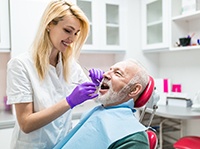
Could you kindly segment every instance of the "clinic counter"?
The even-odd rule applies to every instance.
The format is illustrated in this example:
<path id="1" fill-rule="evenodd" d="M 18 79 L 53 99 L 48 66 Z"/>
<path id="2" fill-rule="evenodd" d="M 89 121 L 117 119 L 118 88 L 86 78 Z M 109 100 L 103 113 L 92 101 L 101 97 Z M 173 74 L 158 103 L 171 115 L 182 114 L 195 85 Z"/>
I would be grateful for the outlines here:
<path id="1" fill-rule="evenodd" d="M 162 105 L 158 105 L 158 109 L 156 111 L 155 115 L 167 118 L 180 119 L 200 119 L 200 110 L 195 110 L 190 107 L 186 108 L 187 107 L 182 107 L 170 106 Z"/>
<path id="2" fill-rule="evenodd" d="M 12 113 L 11 111 L 7 111 L 1 110 L 0 113 L 0 129 L 11 128 L 13 128 L 15 123 L 15 117 Z"/>
<path id="3" fill-rule="evenodd" d="M 173 143 L 183 136 L 188 135 L 186 134 L 191 131 L 189 131 L 189 126 L 186 124 L 191 120 L 197 119 L 196 120 L 200 119 L 200 109 L 196 110 L 190 107 L 182 107 L 174 106 L 162 105 L 158 105 L 158 108 L 155 113 L 155 117 L 154 117 L 152 122 L 152 126 L 155 126 L 155 128 L 159 128 L 157 132 L 158 132 L 159 144 L 159 148 L 173 148 Z M 152 109 L 148 109 L 147 107 L 146 112 L 150 114 L 152 113 Z M 143 108 L 140 109 L 143 110 Z"/>

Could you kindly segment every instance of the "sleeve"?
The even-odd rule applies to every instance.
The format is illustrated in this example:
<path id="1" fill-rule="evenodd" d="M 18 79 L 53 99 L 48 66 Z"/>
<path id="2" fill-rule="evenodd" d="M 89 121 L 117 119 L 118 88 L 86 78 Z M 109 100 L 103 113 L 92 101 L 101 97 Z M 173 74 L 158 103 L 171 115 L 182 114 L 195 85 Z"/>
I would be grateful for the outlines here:
<path id="1" fill-rule="evenodd" d="M 72 71 L 74 72 L 73 76 L 77 75 L 77 76 L 77 80 L 78 78 L 77 83 L 81 83 L 79 84 L 86 82 L 90 81 L 89 80 L 89 77 L 87 75 L 83 70 L 81 66 L 74 60 L 72 61 L 74 61 Z M 72 77 L 75 78 L 76 78 L 76 77 Z"/>
<path id="2" fill-rule="evenodd" d="M 10 104 L 19 103 L 32 102 L 32 90 L 31 83 L 29 78 L 28 73 L 23 64 L 23 62 L 16 58 L 15 59 L 11 59 L 8 63 L 7 68 L 7 90 L 6 90 L 8 98 L 8 102 L 6 103 Z"/>
<path id="3" fill-rule="evenodd" d="M 123 138 L 112 143 L 108 148 L 109 149 L 134 149 L 132 148 L 137 149 L 149 149 L 149 145 L 147 136 L 146 132 L 137 132 L 139 133 L 135 133 L 127 136 Z"/>

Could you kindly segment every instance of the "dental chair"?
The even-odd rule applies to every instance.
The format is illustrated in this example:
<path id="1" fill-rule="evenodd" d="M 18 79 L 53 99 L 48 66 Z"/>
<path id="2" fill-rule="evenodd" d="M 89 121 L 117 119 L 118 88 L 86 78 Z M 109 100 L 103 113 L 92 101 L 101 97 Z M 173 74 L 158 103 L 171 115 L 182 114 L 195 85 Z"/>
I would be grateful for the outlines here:
<path id="1" fill-rule="evenodd" d="M 176 149 L 199 149 L 200 147 L 200 137 L 198 136 L 185 136 L 181 138 L 179 140 L 173 144 L 173 147 Z"/>

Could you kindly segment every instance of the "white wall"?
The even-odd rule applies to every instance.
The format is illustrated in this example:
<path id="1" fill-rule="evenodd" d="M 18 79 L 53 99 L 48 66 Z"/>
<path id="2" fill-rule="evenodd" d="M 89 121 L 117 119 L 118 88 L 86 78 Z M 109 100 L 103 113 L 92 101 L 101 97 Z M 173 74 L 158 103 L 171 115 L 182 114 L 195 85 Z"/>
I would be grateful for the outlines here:
<path id="1" fill-rule="evenodd" d="M 141 16 L 140 18 L 141 13 L 140 10 L 141 12 L 140 0 L 127 0 L 127 13 L 126 17 L 128 18 L 127 21 L 127 25 L 128 31 L 127 35 L 128 39 L 127 44 L 127 49 L 126 58 L 133 58 L 139 60 L 146 68 L 153 77 L 158 77 L 158 68 L 159 70 L 158 63 L 158 54 L 152 53 L 150 53 L 146 54 L 141 51 L 141 43 L 143 39 L 142 40 L 141 31 Z"/>
<path id="2" fill-rule="evenodd" d="M 103 70 L 105 71 L 109 69 L 111 65 L 112 66 L 115 62 L 115 55 L 113 54 L 91 54 L 93 53 L 87 54 L 83 53 L 80 55 L 79 62 L 82 67 L 86 67 L 88 69 L 94 68 L 98 68 Z"/>
<path id="3" fill-rule="evenodd" d="M 174 83 L 178 83 L 182 84 L 182 92 L 187 93 L 192 99 L 198 90 L 200 90 L 200 60 L 199 56 L 200 54 L 200 50 L 195 50 L 191 51 L 181 51 L 173 52 L 161 53 L 159 59 L 159 64 L 160 68 L 159 72 L 159 76 L 162 77 L 170 78 L 173 84 Z"/>
<path id="4" fill-rule="evenodd" d="M 160 53 L 159 56 L 159 76 L 163 78 L 170 78 L 172 83 L 177 84 L 175 83 L 180 83 L 182 86 L 182 91 L 183 93 L 187 93 L 190 98 L 194 100 L 195 94 L 199 89 L 200 91 L 200 61 L 199 57 L 200 53 L 200 50 L 194 50 L 188 51 L 190 50 L 186 51 L 180 51 L 168 52 Z M 200 135 L 200 131 L 199 127 L 200 119 L 193 119 L 188 121 L 184 120 L 183 123 L 184 131 L 184 135 Z"/>

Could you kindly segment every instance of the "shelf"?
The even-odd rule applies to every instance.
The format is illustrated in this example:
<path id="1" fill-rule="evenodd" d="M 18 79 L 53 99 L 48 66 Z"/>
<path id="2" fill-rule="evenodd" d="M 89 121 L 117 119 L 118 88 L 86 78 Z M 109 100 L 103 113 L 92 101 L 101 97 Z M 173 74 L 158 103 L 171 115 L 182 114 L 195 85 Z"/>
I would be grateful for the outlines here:
<path id="1" fill-rule="evenodd" d="M 0 53 L 10 53 L 12 51 L 9 49 L 4 49 L 6 48 L 1 49 L 0 47 Z"/>
<path id="2" fill-rule="evenodd" d="M 92 54 L 99 54 L 97 53 L 102 54 L 125 54 L 126 53 L 125 50 L 82 50 L 81 53 Z"/>
<path id="3" fill-rule="evenodd" d="M 191 20 L 200 19 L 200 11 L 196 11 L 196 12 L 188 14 L 177 16 L 172 18 L 172 21 L 187 21 Z"/>
<path id="4" fill-rule="evenodd" d="M 147 28 L 148 27 L 156 25 L 162 24 L 162 20 L 158 21 L 155 21 L 147 24 Z"/>
<path id="5" fill-rule="evenodd" d="M 143 38 L 142 45 L 142 50 L 145 52 L 159 52 L 173 51 L 196 50 L 200 50 L 200 45 L 196 46 L 178 47 L 174 47 L 176 43 L 180 43 L 179 39 L 185 37 L 189 36 L 188 35 L 192 36 L 191 40 L 191 44 L 197 44 L 197 40 L 200 39 L 200 31 L 199 27 L 200 21 L 200 10 L 198 9 L 194 12 L 190 12 L 182 14 L 182 0 L 171 0 L 167 1 L 163 0 L 142 0 L 142 34 Z"/>
<path id="6" fill-rule="evenodd" d="M 200 46 L 191 46 L 179 47 L 175 47 L 173 46 L 177 43 L 180 43 L 180 38 L 187 37 L 188 35 L 192 36 L 191 40 L 191 44 L 197 44 L 197 39 L 199 39 L 200 37 L 199 35 L 200 33 L 199 25 L 200 21 L 200 10 L 197 10 L 193 12 L 192 11 L 187 13 L 182 14 L 182 0 L 175 0 L 177 1 L 171 0 L 171 8 L 168 10 L 170 10 L 171 18 L 169 21 L 170 23 L 170 50 L 168 51 L 176 51 L 195 50 L 200 50 Z"/>
<path id="7" fill-rule="evenodd" d="M 108 27 L 112 27 L 119 28 L 119 24 L 107 23 L 106 26 Z"/>
<path id="8" fill-rule="evenodd" d="M 147 3 L 148 4 L 149 4 L 159 1 L 157 0 L 148 0 Z"/>
<path id="9" fill-rule="evenodd" d="M 187 46 L 183 47 L 173 47 L 169 50 L 172 51 L 176 51 L 189 50 L 200 50 L 200 46 Z"/>

